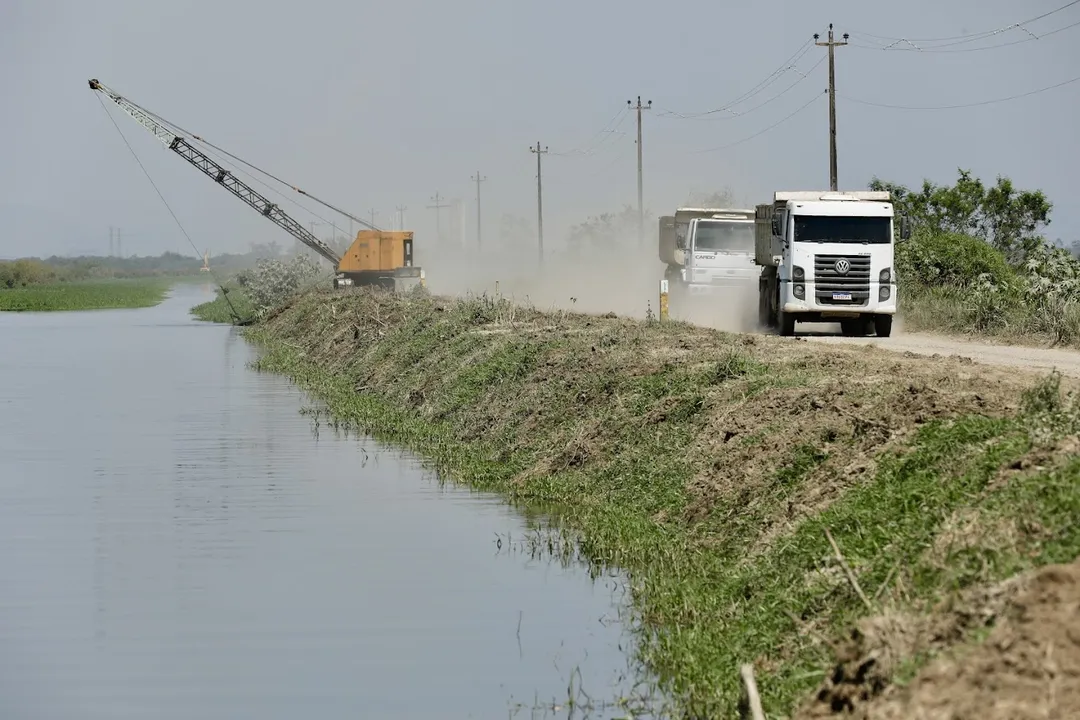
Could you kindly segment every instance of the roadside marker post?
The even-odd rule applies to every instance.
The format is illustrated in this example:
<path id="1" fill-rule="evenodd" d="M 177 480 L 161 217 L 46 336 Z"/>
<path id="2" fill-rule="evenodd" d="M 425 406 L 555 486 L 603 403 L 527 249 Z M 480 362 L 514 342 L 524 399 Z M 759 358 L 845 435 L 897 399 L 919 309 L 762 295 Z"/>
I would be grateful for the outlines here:
<path id="1" fill-rule="evenodd" d="M 660 281 L 660 294 L 659 298 L 660 318 L 661 321 L 667 321 L 669 312 L 668 305 L 668 296 L 669 286 L 667 278 Z"/>

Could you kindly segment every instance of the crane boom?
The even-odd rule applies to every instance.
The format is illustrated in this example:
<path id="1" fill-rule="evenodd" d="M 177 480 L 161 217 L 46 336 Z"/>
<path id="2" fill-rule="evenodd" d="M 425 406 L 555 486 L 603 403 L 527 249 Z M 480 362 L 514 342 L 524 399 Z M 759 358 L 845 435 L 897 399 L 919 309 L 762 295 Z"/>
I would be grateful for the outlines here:
<path id="1" fill-rule="evenodd" d="M 89 84 L 91 89 L 103 93 L 148 130 L 167 147 L 240 199 L 328 261 L 337 269 L 341 258 L 328 244 L 319 239 L 274 203 L 242 181 L 165 124 L 157 116 L 118 94 L 95 79 L 90 79 Z"/>

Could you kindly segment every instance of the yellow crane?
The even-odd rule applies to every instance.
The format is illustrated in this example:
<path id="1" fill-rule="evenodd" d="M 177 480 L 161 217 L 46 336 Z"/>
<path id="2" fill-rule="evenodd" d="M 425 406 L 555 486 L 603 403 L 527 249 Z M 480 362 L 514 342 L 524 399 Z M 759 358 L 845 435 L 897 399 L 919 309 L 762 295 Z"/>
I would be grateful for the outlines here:
<path id="1" fill-rule="evenodd" d="M 95 79 L 90 79 L 89 86 L 115 103 L 171 150 L 255 210 L 331 263 L 335 270 L 334 287 L 339 288 L 358 286 L 374 286 L 399 291 L 425 285 L 425 272 L 413 262 L 413 231 L 385 231 L 312 195 L 261 170 L 127 99 Z M 280 208 L 196 146 L 204 144 L 264 174 L 336 212 L 357 222 L 366 229 L 360 230 L 342 256 Z M 208 254 L 204 259 L 203 270 L 209 271 Z"/>

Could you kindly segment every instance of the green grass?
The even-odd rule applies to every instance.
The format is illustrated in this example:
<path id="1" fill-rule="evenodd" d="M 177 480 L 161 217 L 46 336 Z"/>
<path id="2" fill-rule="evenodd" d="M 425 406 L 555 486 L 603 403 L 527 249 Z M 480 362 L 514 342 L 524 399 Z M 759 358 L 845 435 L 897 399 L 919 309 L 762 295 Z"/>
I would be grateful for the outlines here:
<path id="1" fill-rule="evenodd" d="M 1051 345 L 1080 347 L 1080 304 L 1062 301 L 1052 312 L 1030 303 L 1007 302 L 985 294 L 949 286 L 901 290 L 901 304 L 900 313 L 905 330 L 936 332 L 955 335 L 992 338 L 1006 343 Z"/>
<path id="2" fill-rule="evenodd" d="M 13 289 L 0 289 L 0 311 L 72 311 L 106 309 L 144 308 L 156 305 L 163 300 L 171 284 L 169 279 L 154 278 L 155 279 L 88 281 L 45 284 Z"/>
<path id="3" fill-rule="evenodd" d="M 248 320 L 254 316 L 254 307 L 248 297 L 233 283 L 226 283 L 232 307 L 225 299 L 220 289 L 217 290 L 215 299 L 198 305 L 191 309 L 192 316 L 199 320 L 210 322 L 231 324 L 235 321 L 234 312 L 243 320 Z"/>
<path id="4" fill-rule="evenodd" d="M 275 319 L 247 331 L 265 350 L 256 367 L 288 375 L 325 402 L 336 423 L 409 447 L 472 487 L 500 492 L 514 502 L 549 513 L 557 538 L 574 537 L 575 551 L 596 566 L 617 566 L 628 573 L 639 640 L 636 656 L 680 709 L 711 717 L 735 717 L 739 699 L 738 666 L 753 660 L 769 717 L 784 717 L 826 677 L 835 659 L 817 639 L 840 640 L 856 621 L 888 604 L 910 612 L 928 614 L 939 600 L 1043 563 L 1071 559 L 1080 553 L 1080 461 L 994 482 L 1026 455 L 1038 451 L 1054 456 L 1056 439 L 1080 429 L 1080 415 L 1051 379 L 1021 398 L 1021 387 L 958 378 L 957 367 L 859 350 L 814 349 L 772 338 L 742 339 L 677 323 L 659 324 L 535 312 L 495 299 L 396 298 L 360 293 L 301 297 Z M 826 532 L 827 528 L 875 605 L 869 611 L 838 568 Z M 960 514 L 968 518 L 970 542 L 938 550 L 945 528 Z M 1025 518 L 1003 538 L 991 530 L 1010 517 Z M 909 657 L 908 672 L 927 660 Z"/>

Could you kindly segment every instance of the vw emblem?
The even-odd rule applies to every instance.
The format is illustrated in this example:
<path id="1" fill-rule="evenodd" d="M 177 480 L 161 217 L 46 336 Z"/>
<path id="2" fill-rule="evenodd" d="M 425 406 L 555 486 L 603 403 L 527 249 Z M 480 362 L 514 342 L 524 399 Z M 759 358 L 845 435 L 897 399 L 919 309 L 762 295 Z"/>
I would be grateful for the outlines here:
<path id="1" fill-rule="evenodd" d="M 850 269 L 850 263 L 847 259 L 843 259 L 843 258 L 836 261 L 834 267 L 837 273 L 841 275 L 844 275 L 848 273 Z"/>

